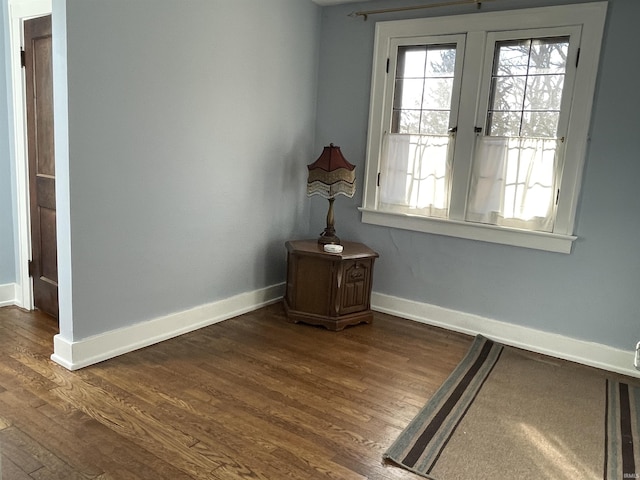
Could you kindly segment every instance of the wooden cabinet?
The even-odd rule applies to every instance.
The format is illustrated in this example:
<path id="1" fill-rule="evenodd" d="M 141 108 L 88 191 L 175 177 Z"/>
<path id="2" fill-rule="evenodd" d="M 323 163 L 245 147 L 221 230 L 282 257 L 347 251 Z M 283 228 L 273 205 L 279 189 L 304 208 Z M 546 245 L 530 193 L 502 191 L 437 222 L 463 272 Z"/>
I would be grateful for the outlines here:
<path id="1" fill-rule="evenodd" d="M 343 252 L 339 254 L 326 253 L 316 240 L 286 241 L 287 257 L 287 280 L 284 304 L 287 317 L 293 323 L 303 322 L 323 326 L 332 330 L 341 330 L 346 326 L 361 323 L 371 323 L 373 316 L 370 306 L 370 300 L 374 262 L 378 254 L 363 244 L 351 242 L 342 242 Z"/>

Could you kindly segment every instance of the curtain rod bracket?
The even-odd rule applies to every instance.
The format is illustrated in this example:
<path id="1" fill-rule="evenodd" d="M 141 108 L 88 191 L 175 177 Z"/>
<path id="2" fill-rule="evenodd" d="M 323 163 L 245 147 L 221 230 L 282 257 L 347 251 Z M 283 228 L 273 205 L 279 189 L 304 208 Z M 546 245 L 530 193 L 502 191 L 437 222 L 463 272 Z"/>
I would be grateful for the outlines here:
<path id="1" fill-rule="evenodd" d="M 354 12 L 356 11 L 352 12 L 347 16 L 354 18 L 360 16 L 362 16 L 364 21 L 367 21 L 368 19 L 368 14 L 364 12 Z"/>

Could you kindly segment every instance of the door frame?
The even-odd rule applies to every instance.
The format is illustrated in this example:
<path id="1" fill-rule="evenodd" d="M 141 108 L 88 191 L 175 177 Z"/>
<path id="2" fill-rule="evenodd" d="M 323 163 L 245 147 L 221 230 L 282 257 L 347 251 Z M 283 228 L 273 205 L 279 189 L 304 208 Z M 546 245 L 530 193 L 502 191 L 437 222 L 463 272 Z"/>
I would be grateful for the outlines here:
<path id="1" fill-rule="evenodd" d="M 23 21 L 27 19 L 52 14 L 52 0 L 8 0 L 9 41 L 10 81 L 8 87 L 11 91 L 11 108 L 9 114 L 9 124 L 11 129 L 9 141 L 10 145 L 10 150 L 13 154 L 16 191 L 15 196 L 17 216 L 17 271 L 15 299 L 18 306 L 30 310 L 34 310 L 33 287 L 32 280 L 29 275 L 28 263 L 31 258 L 31 243 L 29 201 L 29 190 L 28 167 L 24 73 L 21 64 L 20 49 L 23 44 Z"/>

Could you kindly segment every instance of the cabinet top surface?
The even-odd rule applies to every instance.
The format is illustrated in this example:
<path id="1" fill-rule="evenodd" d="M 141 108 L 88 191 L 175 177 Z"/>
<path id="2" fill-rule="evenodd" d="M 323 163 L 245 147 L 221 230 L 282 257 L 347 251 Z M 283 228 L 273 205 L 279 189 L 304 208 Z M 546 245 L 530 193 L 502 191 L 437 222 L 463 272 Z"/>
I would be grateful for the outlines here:
<path id="1" fill-rule="evenodd" d="M 348 258 L 379 257 L 378 253 L 374 251 L 365 245 L 360 243 L 344 241 L 341 242 L 343 249 L 342 253 L 328 253 L 323 250 L 323 245 L 318 244 L 317 240 L 296 240 L 294 241 L 287 241 L 285 245 L 288 251 L 310 255 L 316 255 L 326 257 L 329 259 L 334 258 L 350 259 Z"/>

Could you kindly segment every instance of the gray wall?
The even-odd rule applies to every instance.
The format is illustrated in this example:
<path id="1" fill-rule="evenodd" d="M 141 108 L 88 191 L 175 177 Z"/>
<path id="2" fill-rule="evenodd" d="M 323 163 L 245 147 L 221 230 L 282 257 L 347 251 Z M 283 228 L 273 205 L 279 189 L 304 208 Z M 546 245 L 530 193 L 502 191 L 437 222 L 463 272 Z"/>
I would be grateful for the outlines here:
<path id="1" fill-rule="evenodd" d="M 359 8 L 380 8 L 395 5 L 391 0 L 322 8 L 301 0 L 190 0 L 184 3 L 173 0 L 68 0 L 69 152 L 73 298 L 73 329 L 69 335 L 77 339 L 284 281 L 283 242 L 289 238 L 319 233 L 324 226 L 327 202 L 316 197 L 307 200 L 304 193 L 305 166 L 330 142 L 340 145 L 346 157 L 363 175 L 374 21 L 465 11 L 463 7 L 372 17 L 366 22 L 345 15 Z M 640 227 L 635 179 L 640 177 L 637 79 L 640 67 L 629 55 L 629 37 L 640 14 L 638 0 L 610 0 L 608 16 L 577 230 L 578 239 L 570 256 L 365 225 L 360 222 L 361 186 L 353 200 L 340 197 L 336 203 L 336 226 L 341 237 L 365 242 L 380 252 L 374 287 L 375 291 L 626 349 L 639 339 L 640 263 L 636 245 Z M 0 115 L 0 284 L 16 281 L 7 120 Z M 483 10 L 568 3 L 563 0 L 508 0 L 484 4 Z M 6 92 L 3 64 L 0 68 L 0 92 Z M 0 95 L 0 108 L 6 108 L 6 95 Z"/>
<path id="2" fill-rule="evenodd" d="M 305 165 L 313 155 L 313 147 L 320 8 L 306 0 L 188 0 L 66 0 L 68 100 L 68 128 L 72 298 L 74 340 L 285 281 L 284 241 L 307 234 L 310 205 L 304 196 Z"/>
<path id="3" fill-rule="evenodd" d="M 9 146 L 9 137 L 8 118 L 6 114 L 0 114 L 0 285 L 7 284 L 15 282 L 16 276 L 15 266 L 14 229 L 14 205 L 12 200 L 14 192 L 12 167 Z M 7 12 L 4 0 L 0 5 L 0 51 L 3 55 L 3 59 L 8 58 L 8 49 L 9 39 L 5 24 Z M 0 112 L 8 112 L 9 100 L 7 96 L 7 66 L 5 61 L 0 61 Z"/>
<path id="4" fill-rule="evenodd" d="M 375 272 L 374 290 L 381 293 L 435 305 L 627 350 L 632 349 L 640 338 L 640 256 L 638 252 L 640 221 L 637 180 L 640 176 L 640 134 L 640 99 L 637 86 L 640 65 L 630 53 L 640 17 L 640 3 L 636 0 L 610 0 L 592 124 L 591 142 L 587 159 L 576 233 L 579 237 L 570 256 L 361 224 L 357 207 L 361 205 L 362 187 L 353 199 L 339 198 L 336 202 L 336 227 L 342 238 L 363 241 L 380 253 Z M 331 142 L 341 146 L 346 158 L 355 164 L 360 179 L 364 173 L 371 70 L 375 21 L 470 12 L 476 7 L 454 7 L 372 16 L 367 22 L 346 16 L 351 11 L 390 7 L 397 4 L 390 0 L 325 8 L 323 14 L 316 140 L 316 150 Z M 533 0 L 504 1 L 483 4 L 483 11 L 507 8 L 575 3 L 571 1 Z M 326 203 L 313 200 L 312 205 L 312 225 L 323 225 Z M 429 3 L 421 0 L 402 5 Z"/>

